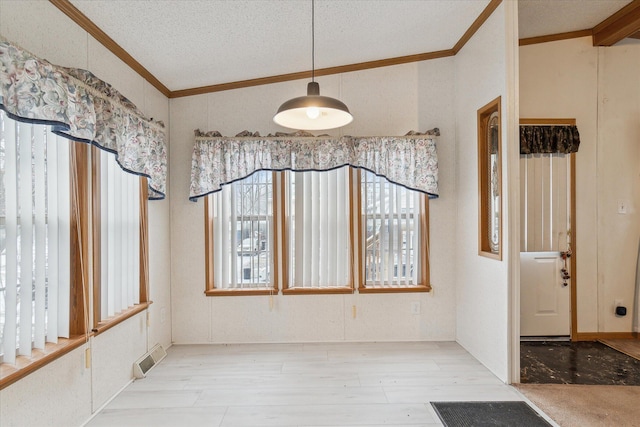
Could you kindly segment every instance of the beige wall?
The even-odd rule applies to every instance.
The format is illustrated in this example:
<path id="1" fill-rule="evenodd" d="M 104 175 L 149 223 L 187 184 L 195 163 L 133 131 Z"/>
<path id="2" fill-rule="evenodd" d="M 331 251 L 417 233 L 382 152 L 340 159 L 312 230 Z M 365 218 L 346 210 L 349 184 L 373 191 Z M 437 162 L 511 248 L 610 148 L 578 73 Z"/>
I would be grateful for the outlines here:
<path id="1" fill-rule="evenodd" d="M 456 281 L 457 341 L 505 382 L 509 380 L 509 350 L 511 318 L 509 308 L 512 283 L 509 279 L 510 245 L 510 216 L 509 195 L 518 186 L 517 175 L 513 176 L 513 162 L 510 158 L 511 147 L 514 143 L 513 130 L 513 112 L 516 107 L 515 92 L 506 85 L 513 76 L 517 37 L 517 8 L 510 2 L 502 3 L 468 43 L 455 57 L 456 140 L 457 198 L 458 198 L 456 248 Z M 478 198 L 477 110 L 501 95 L 502 117 L 502 260 L 492 259 L 478 255 Z"/>
<path id="2" fill-rule="evenodd" d="M 84 347 L 79 348 L 49 364 L 0 392 L 0 421 L 3 426 L 16 425 L 80 425 L 132 379 L 132 363 L 158 341 L 166 347 L 171 346 L 170 284 L 169 200 L 149 202 L 150 280 L 150 297 L 153 302 L 149 309 L 150 326 L 147 326 L 145 311 L 90 340 L 87 346 L 92 349 L 92 368 L 85 368 Z M 0 0 L 0 35 L 54 64 L 87 69 L 111 84 L 134 103 L 148 116 L 169 123 L 169 100 L 47 1 L 14 1 Z"/>
<path id="3" fill-rule="evenodd" d="M 593 47 L 590 37 L 520 47 L 520 116 L 527 118 L 576 118 L 581 138 L 581 144 L 576 160 L 576 181 L 577 297 L 578 332 L 631 332 L 633 316 L 619 317 L 614 316 L 614 301 L 620 299 L 632 312 L 640 232 L 640 74 L 640 41 L 630 41 L 604 48 Z M 618 214 L 618 201 L 624 201 L 627 206 L 627 214 Z"/>
<path id="4" fill-rule="evenodd" d="M 476 110 L 500 94 L 503 98 L 503 149 L 506 154 L 513 150 L 513 115 L 517 108 L 517 97 L 512 72 L 517 69 L 514 27 L 516 8 L 511 2 L 503 3 L 462 51 L 454 57 L 320 78 L 323 94 L 342 99 L 356 115 L 354 123 L 332 134 L 372 135 L 397 134 L 439 126 L 440 198 L 430 202 L 431 280 L 434 291 L 428 294 L 276 296 L 271 311 L 267 297 L 204 297 L 203 202 L 191 203 L 188 198 L 193 129 L 215 130 L 230 136 L 246 129 L 264 134 L 279 130 L 270 119 L 282 101 L 304 93 L 306 80 L 168 100 L 46 1 L 0 1 L 0 34 L 57 64 L 90 69 L 130 98 L 148 115 L 171 123 L 169 200 L 150 203 L 151 297 L 154 302 L 150 309 L 151 327 L 147 327 L 142 313 L 94 340 L 94 365 L 85 370 L 82 349 L 73 352 L 2 391 L 0 402 L 4 426 L 24 416 L 35 424 L 75 425 L 85 420 L 130 379 L 132 358 L 156 341 L 168 346 L 172 339 L 179 343 L 435 340 L 457 340 L 504 381 L 508 378 L 511 287 L 509 261 L 511 222 L 507 196 L 503 202 L 503 262 L 477 256 L 477 199 Z M 503 157 L 503 193 L 508 195 L 517 173 L 508 154 Z M 411 304 L 418 300 L 422 314 L 411 315 Z M 43 402 L 37 411 L 31 411 L 33 399 Z M 352 318 L 351 306 L 357 306 L 357 318 Z"/>
<path id="5" fill-rule="evenodd" d="M 441 197 L 430 203 L 431 256 L 431 276 L 434 292 L 384 295 L 276 295 L 272 310 L 267 296 L 237 297 L 204 297 L 204 201 L 195 203 L 187 201 L 194 129 L 218 130 L 225 135 L 234 135 L 243 130 L 259 131 L 263 135 L 281 130 L 271 120 L 281 102 L 304 93 L 307 81 L 302 80 L 171 100 L 171 131 L 172 253 L 173 339 L 177 343 L 348 341 L 455 340 L 455 232 L 454 216 L 455 208 L 455 135 L 453 105 L 453 58 L 436 60 L 319 78 L 322 94 L 341 98 L 355 115 L 354 123 L 341 129 L 327 132 L 334 135 L 401 135 L 410 130 L 423 130 L 439 126 L 443 135 L 438 140 Z M 411 304 L 415 301 L 421 303 L 421 315 L 411 314 Z M 357 307 L 356 319 L 352 318 L 352 305 Z"/>

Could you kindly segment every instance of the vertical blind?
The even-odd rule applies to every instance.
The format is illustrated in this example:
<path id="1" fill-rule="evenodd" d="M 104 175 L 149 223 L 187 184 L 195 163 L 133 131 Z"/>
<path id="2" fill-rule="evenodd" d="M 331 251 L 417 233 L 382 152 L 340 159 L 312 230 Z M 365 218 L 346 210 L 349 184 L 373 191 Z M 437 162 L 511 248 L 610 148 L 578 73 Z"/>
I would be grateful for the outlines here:
<path id="1" fill-rule="evenodd" d="M 567 251 L 568 233 L 570 221 L 570 155 L 554 153 L 552 154 L 532 154 L 520 156 L 521 184 L 521 210 L 522 214 L 521 229 L 521 252 L 558 251 Z"/>
<path id="2" fill-rule="evenodd" d="M 4 363 L 15 363 L 16 355 L 30 356 L 32 348 L 43 349 L 46 342 L 57 342 L 58 337 L 69 337 L 70 231 L 70 170 L 69 141 L 52 134 L 47 126 L 23 123 L 12 120 L 0 110 L 0 239 L 0 352 Z"/>
<path id="3" fill-rule="evenodd" d="M 349 239 L 349 201 L 348 182 L 349 168 L 343 167 L 331 171 L 321 172 L 288 172 L 290 197 L 288 199 L 288 218 L 290 257 L 289 288 L 309 288 L 345 287 L 349 285 L 350 262 Z"/>
<path id="4" fill-rule="evenodd" d="M 99 152 L 101 165 L 100 169 L 101 227 L 101 267 L 101 320 L 107 319 L 140 302 L 140 177 L 125 172 L 118 166 L 114 154 L 101 150 Z"/>
<path id="5" fill-rule="evenodd" d="M 272 263 L 273 203 L 273 172 L 259 171 L 246 178 L 223 187 L 221 191 L 210 196 L 213 218 L 214 250 L 214 286 L 219 289 L 270 288 Z"/>
<path id="6" fill-rule="evenodd" d="M 363 223 L 365 240 L 365 287 L 404 287 L 418 284 L 420 252 L 420 213 L 421 206 L 419 193 L 388 182 L 385 178 L 362 170 L 361 186 Z"/>

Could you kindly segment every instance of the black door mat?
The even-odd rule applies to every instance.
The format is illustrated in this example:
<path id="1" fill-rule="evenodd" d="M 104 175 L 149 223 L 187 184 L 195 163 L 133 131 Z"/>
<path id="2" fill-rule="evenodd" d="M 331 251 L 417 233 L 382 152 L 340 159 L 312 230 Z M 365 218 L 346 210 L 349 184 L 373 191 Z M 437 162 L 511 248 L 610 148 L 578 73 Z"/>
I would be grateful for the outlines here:
<path id="1" fill-rule="evenodd" d="M 551 425 L 532 408 L 525 402 L 518 401 L 490 401 L 486 402 L 431 402 L 431 404 L 445 426 L 450 427 L 502 426 L 509 427 L 546 427 Z"/>

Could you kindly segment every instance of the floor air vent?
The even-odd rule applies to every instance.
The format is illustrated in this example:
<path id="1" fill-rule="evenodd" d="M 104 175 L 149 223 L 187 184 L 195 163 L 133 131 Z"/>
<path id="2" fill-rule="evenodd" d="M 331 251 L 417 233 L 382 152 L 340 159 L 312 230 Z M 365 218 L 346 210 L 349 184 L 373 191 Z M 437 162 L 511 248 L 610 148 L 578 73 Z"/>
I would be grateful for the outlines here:
<path id="1" fill-rule="evenodd" d="M 163 347 L 159 344 L 156 344 L 152 349 L 135 362 L 133 367 L 134 373 L 135 378 L 144 378 L 149 370 L 162 360 L 167 354 Z"/>

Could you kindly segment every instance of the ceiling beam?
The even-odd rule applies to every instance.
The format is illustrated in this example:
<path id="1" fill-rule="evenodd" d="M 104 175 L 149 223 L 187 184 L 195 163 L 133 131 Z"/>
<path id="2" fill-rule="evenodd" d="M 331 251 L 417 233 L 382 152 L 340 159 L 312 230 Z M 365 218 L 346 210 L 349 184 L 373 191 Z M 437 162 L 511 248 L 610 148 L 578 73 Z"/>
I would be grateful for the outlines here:
<path id="1" fill-rule="evenodd" d="M 68 0 L 49 0 L 51 3 L 70 18 L 99 42 L 135 71 L 157 89 L 166 96 L 169 97 L 171 91 L 163 84 L 150 72 L 94 23 Z"/>
<path id="2" fill-rule="evenodd" d="M 625 38 L 629 37 L 640 31 L 640 0 L 634 0 L 608 18 L 597 25 L 593 29 L 593 46 L 611 46 Z"/>
<path id="3" fill-rule="evenodd" d="M 631 38 L 640 39 L 640 31 L 636 33 L 631 35 L 632 36 L 628 36 Z"/>

